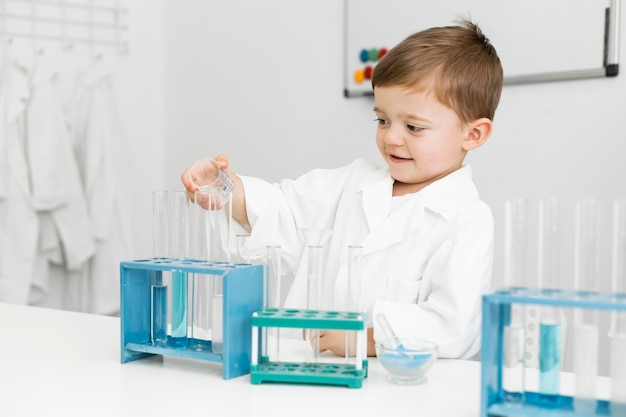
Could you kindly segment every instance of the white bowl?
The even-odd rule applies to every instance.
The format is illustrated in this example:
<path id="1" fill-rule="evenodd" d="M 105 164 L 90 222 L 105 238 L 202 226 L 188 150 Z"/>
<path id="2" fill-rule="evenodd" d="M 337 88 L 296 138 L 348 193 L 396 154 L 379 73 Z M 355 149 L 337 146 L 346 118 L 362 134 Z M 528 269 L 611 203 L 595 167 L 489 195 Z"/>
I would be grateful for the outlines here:
<path id="1" fill-rule="evenodd" d="M 432 342 L 416 339 L 401 339 L 399 346 L 395 348 L 380 343 L 376 343 L 376 352 L 378 359 L 387 372 L 390 380 L 393 383 L 407 385 L 421 384 L 427 381 L 426 374 L 438 357 L 438 346 Z"/>

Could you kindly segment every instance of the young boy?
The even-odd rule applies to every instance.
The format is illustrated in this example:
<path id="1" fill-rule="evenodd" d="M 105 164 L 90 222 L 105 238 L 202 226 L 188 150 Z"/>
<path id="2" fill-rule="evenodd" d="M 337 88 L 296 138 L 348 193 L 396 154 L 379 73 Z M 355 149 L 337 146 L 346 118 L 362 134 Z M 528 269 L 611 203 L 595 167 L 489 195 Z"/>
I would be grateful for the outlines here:
<path id="1" fill-rule="evenodd" d="M 271 244 L 280 245 L 285 276 L 293 280 L 284 307 L 305 308 L 307 300 L 307 265 L 305 228 L 333 231 L 325 245 L 321 309 L 345 309 L 348 274 L 348 245 L 361 245 L 362 266 L 360 304 L 368 313 L 368 355 L 375 356 L 375 341 L 385 338 L 373 317 L 383 312 L 399 337 L 418 337 L 438 343 L 440 357 L 470 358 L 480 350 L 481 296 L 490 286 L 493 251 L 493 218 L 489 207 L 481 201 L 471 177 L 471 166 L 462 164 L 467 152 L 483 145 L 492 132 L 492 122 L 502 89 L 503 73 L 496 51 L 478 27 L 471 22 L 464 20 L 457 26 L 431 28 L 410 36 L 388 52 L 375 67 L 372 80 L 375 99 L 374 110 L 378 127 L 375 142 L 387 166 L 381 167 L 360 159 L 343 168 L 314 170 L 296 179 L 270 184 L 260 179 L 236 175 L 228 169 L 228 158 L 222 155 L 215 159 L 235 179 L 236 187 L 233 196 L 233 218 L 250 232 L 249 245 L 259 251 Z M 346 333 L 323 330 L 319 335 L 319 349 L 345 355 Z M 189 193 L 196 191 L 185 170 L 182 180 Z"/>

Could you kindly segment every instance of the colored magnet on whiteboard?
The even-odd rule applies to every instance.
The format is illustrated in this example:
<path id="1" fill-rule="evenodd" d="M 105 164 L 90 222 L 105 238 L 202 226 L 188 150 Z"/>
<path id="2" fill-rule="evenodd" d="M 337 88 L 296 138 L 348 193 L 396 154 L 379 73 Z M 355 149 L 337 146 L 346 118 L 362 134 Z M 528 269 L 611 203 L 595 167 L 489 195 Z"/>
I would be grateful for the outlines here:
<path id="1" fill-rule="evenodd" d="M 374 69 L 370 66 L 366 66 L 364 70 L 364 75 L 365 79 L 371 79 L 373 70 Z"/>
<path id="2" fill-rule="evenodd" d="M 369 52 L 367 49 L 363 49 L 360 53 L 360 59 L 362 63 L 367 63 L 369 59 Z"/>
<path id="3" fill-rule="evenodd" d="M 385 48 L 381 48 L 379 51 L 378 58 L 381 59 L 382 59 L 382 57 L 389 51 Z"/>
<path id="4" fill-rule="evenodd" d="M 357 69 L 354 73 L 353 77 L 355 82 L 355 83 L 359 84 L 363 82 L 365 77 L 364 75 L 364 71 L 361 69 Z"/>
<path id="5" fill-rule="evenodd" d="M 375 62 L 378 61 L 379 57 L 379 53 L 378 49 L 374 48 L 372 48 L 369 53 L 369 59 L 371 62 Z"/>

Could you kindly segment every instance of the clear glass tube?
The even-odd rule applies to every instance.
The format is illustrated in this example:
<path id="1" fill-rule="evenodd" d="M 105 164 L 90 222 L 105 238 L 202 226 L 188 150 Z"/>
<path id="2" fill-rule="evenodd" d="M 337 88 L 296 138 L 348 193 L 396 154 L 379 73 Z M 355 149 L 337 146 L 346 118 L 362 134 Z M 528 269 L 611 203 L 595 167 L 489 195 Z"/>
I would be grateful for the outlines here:
<path id="1" fill-rule="evenodd" d="M 212 319 L 212 333 L 211 337 L 212 343 L 212 349 L 213 353 L 220 354 L 223 352 L 223 277 L 220 275 L 212 275 L 211 280 Z"/>
<path id="2" fill-rule="evenodd" d="M 321 307 L 321 273 L 323 266 L 323 246 L 308 245 L 307 284 L 307 310 L 319 310 Z M 313 337 L 311 330 L 307 329 L 305 333 L 308 346 L 312 347 L 313 353 L 313 361 L 318 364 L 319 360 L 319 337 Z M 309 362 L 308 357 L 306 362 Z"/>
<path id="3" fill-rule="evenodd" d="M 153 236 L 153 258 L 167 258 L 169 255 L 168 243 L 169 245 L 169 235 L 168 231 L 170 222 L 168 206 L 168 191 L 164 190 L 152 190 L 153 206 L 153 222 L 152 226 Z"/>
<path id="4" fill-rule="evenodd" d="M 574 409 L 578 412 L 585 413 L 594 413 L 597 405 L 596 394 L 596 379 L 598 371 L 598 334 L 597 311 L 593 309 L 575 309 L 574 313 L 573 346 L 573 370 L 575 377 Z M 596 283 L 599 277 L 599 260 L 600 206 L 598 201 L 590 199 L 576 202 L 575 218 L 576 222 L 575 233 L 575 245 L 574 258 L 575 262 L 574 277 L 575 289 L 579 291 L 593 291 L 597 289 Z"/>
<path id="5" fill-rule="evenodd" d="M 611 386 L 610 411 L 612 416 L 626 417 L 626 354 L 626 311 L 612 311 L 609 332 L 610 356 L 610 374 Z M 613 205 L 613 219 L 611 289 L 613 293 L 626 294 L 626 200 L 616 200 Z"/>
<path id="6" fill-rule="evenodd" d="M 562 368 L 563 336 L 561 311 L 557 308 L 547 306 L 539 307 L 539 349 L 538 353 L 539 365 L 539 387 L 542 400 L 547 407 L 558 405 L 560 390 L 560 373 Z M 559 207 L 557 197 L 539 201 L 538 214 L 538 254 L 537 287 L 544 289 L 557 290 L 560 286 L 558 262 L 559 240 Z"/>
<path id="7" fill-rule="evenodd" d="M 181 347 L 187 345 L 188 315 L 188 278 L 187 273 L 180 270 L 172 270 L 171 292 L 172 318 L 171 345 L 177 347 Z M 181 260 L 188 257 L 189 242 L 188 235 L 188 201 L 185 191 L 175 191 L 173 194 L 173 213 L 171 226 L 172 232 L 172 258 L 175 260 Z"/>
<path id="8" fill-rule="evenodd" d="M 505 286 L 512 287 L 518 287 L 523 286 L 527 278 L 529 245 L 529 200 L 522 198 L 505 201 Z M 502 372 L 502 382 L 505 401 L 515 403 L 523 401 L 525 386 L 525 344 L 526 334 L 524 305 L 519 304 L 513 304 L 510 311 L 509 322 L 503 329 L 504 356 Z"/>
<path id="9" fill-rule="evenodd" d="M 353 312 L 362 312 L 361 286 L 362 276 L 362 246 L 358 245 L 350 245 L 348 248 L 348 273 L 346 293 L 346 311 Z M 345 356 L 346 360 L 356 354 L 356 332 L 352 332 L 346 331 Z"/>
<path id="10" fill-rule="evenodd" d="M 265 267 L 264 272 L 264 307 L 271 309 L 280 307 L 282 303 L 281 289 L 282 285 L 281 278 L 282 274 L 281 251 L 280 253 L 281 246 L 274 245 L 272 246 L 267 246 Z M 278 362 L 280 350 L 279 348 L 280 328 L 273 328 L 271 332 L 267 327 L 262 327 L 262 356 L 273 362 Z"/>
<path id="11" fill-rule="evenodd" d="M 188 278 L 191 284 L 191 308 L 189 344 L 192 349 L 199 350 L 206 350 L 210 345 L 211 334 L 210 309 L 210 278 L 205 274 L 191 273 Z M 206 226 L 207 210 L 202 206 L 201 195 L 198 191 L 194 196 L 194 204 L 189 204 L 189 257 L 194 260 L 205 261 L 209 260 L 208 247 L 208 230 Z"/>
<path id="12" fill-rule="evenodd" d="M 163 285 L 153 285 L 151 288 L 151 340 L 153 345 L 158 346 L 165 346 L 167 342 L 167 286 Z"/>

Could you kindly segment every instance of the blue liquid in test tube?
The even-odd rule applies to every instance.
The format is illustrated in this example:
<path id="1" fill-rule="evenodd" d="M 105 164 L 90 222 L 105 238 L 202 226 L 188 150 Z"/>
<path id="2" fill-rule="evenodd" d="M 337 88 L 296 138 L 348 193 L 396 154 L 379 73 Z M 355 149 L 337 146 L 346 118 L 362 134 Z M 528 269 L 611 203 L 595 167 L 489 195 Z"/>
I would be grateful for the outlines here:
<path id="1" fill-rule="evenodd" d="M 558 406 L 561 361 L 560 349 L 561 343 L 561 323 L 540 323 L 539 358 L 540 376 L 539 385 L 539 389 L 544 406 Z"/>
<path id="2" fill-rule="evenodd" d="M 187 332 L 187 299 L 188 295 L 187 288 L 187 273 L 179 271 L 173 271 L 172 274 L 172 335 L 171 344 L 175 347 L 182 347 L 186 346 Z"/>

